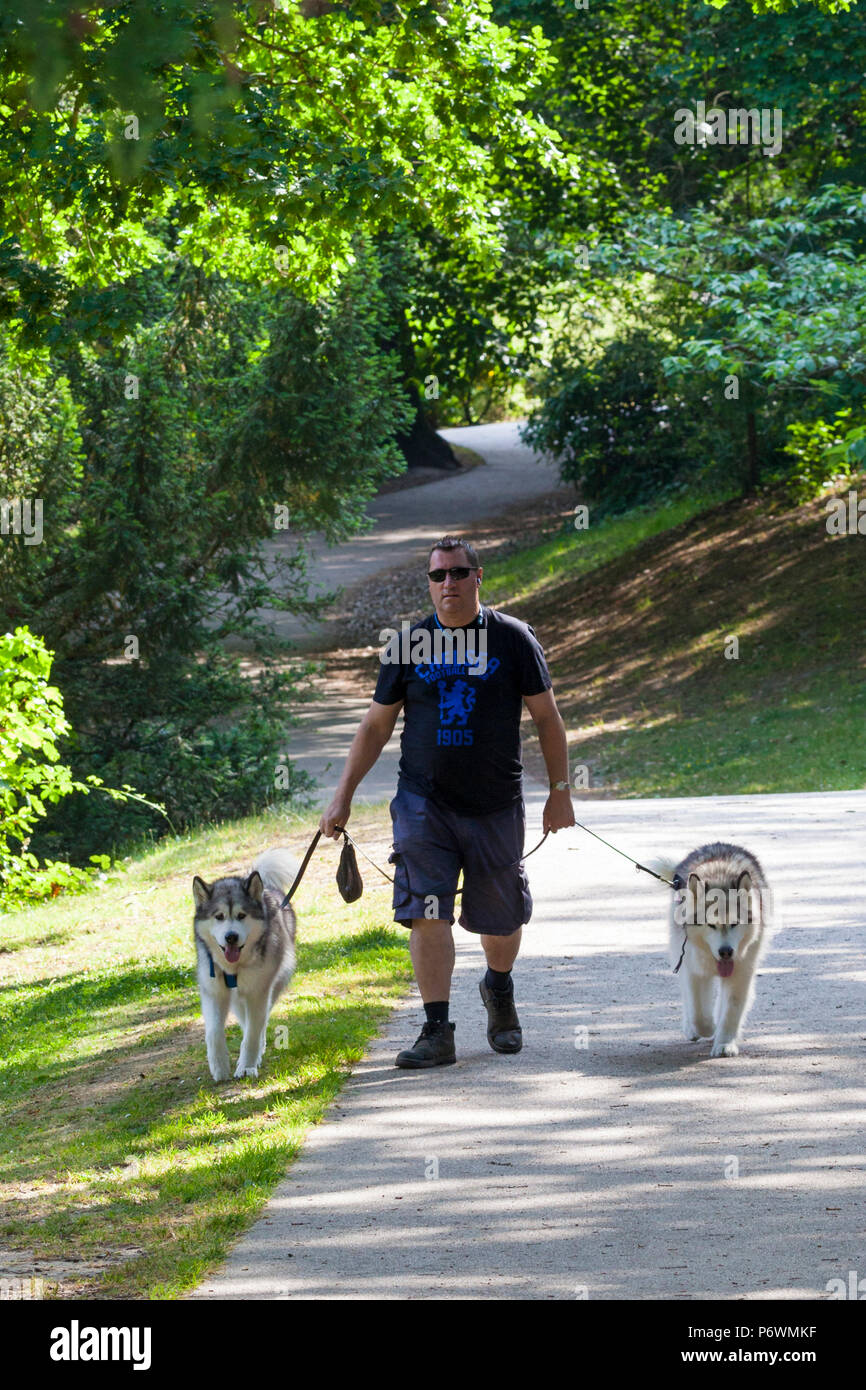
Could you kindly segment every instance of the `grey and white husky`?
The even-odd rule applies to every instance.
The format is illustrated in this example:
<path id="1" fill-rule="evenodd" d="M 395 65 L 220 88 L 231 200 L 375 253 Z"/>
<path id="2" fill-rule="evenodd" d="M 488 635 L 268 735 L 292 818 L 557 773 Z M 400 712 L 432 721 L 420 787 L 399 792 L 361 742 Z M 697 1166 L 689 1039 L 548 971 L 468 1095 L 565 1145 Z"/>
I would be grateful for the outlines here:
<path id="1" fill-rule="evenodd" d="M 295 967 L 296 918 L 290 905 L 280 906 L 299 868 L 295 857 L 286 849 L 273 849 L 258 855 L 248 876 L 224 876 L 210 885 L 197 875 L 192 882 L 195 905 L 194 936 L 198 960 L 197 975 L 203 1014 L 208 1061 L 215 1082 L 230 1078 L 230 1063 L 225 1034 L 226 1019 L 231 1006 L 244 1031 L 235 1077 L 256 1076 L 265 1048 L 267 1024 L 273 1004 L 292 978 Z"/>
<path id="2" fill-rule="evenodd" d="M 669 943 L 671 966 L 681 961 L 679 971 L 684 1035 L 690 1040 L 712 1037 L 711 1056 L 737 1056 L 740 1031 L 754 999 L 756 971 L 767 942 L 772 918 L 771 893 L 758 860 L 746 848 L 718 841 L 694 850 L 668 873 L 676 888 L 671 905 Z"/>

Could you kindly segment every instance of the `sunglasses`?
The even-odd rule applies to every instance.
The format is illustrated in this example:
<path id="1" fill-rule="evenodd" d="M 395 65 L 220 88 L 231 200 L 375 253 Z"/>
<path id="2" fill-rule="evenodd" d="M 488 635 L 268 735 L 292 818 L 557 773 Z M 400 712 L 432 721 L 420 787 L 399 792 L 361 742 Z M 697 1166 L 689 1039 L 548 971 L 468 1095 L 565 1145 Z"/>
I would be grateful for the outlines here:
<path id="1" fill-rule="evenodd" d="M 428 571 L 428 577 L 431 582 L 437 583 L 441 583 L 445 580 L 446 576 L 450 576 L 452 580 L 465 580 L 469 575 L 471 571 L 478 567 L 467 567 L 460 566 L 447 569 L 439 569 Z"/>

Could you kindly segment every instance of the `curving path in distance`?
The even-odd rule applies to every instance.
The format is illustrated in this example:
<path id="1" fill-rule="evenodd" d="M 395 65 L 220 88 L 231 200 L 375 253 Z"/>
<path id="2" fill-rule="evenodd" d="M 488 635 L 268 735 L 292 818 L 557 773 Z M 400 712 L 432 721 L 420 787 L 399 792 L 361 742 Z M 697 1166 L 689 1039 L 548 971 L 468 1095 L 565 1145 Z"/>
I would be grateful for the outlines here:
<path id="1" fill-rule="evenodd" d="M 342 586 L 350 587 L 383 571 L 425 556 L 430 544 L 437 536 L 466 529 L 475 521 L 499 514 L 504 508 L 536 498 L 561 484 L 557 466 L 522 443 L 518 435 L 520 420 L 442 430 L 443 438 L 472 449 L 482 456 L 486 463 L 459 476 L 444 472 L 442 480 L 373 498 L 366 509 L 374 524 L 369 532 L 330 548 L 322 537 L 313 540 L 312 578 L 311 596 Z M 310 625 L 294 615 L 265 609 L 259 615 L 267 619 L 276 633 L 306 649 L 317 649 L 329 642 L 326 625 Z M 269 559 L 278 558 L 280 550 L 294 546 L 290 530 L 268 545 Z"/>

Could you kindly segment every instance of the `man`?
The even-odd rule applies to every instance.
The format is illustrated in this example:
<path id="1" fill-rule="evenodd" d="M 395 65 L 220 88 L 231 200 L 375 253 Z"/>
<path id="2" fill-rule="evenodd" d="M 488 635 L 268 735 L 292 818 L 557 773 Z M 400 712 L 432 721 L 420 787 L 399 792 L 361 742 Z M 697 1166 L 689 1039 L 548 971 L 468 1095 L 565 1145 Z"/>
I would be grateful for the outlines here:
<path id="1" fill-rule="evenodd" d="M 432 546 L 428 566 L 429 591 L 436 612 L 403 634 L 413 644 L 392 642 L 383 654 L 375 694 L 351 745 L 337 790 L 319 825 L 323 833 L 338 838 L 333 826 L 347 824 L 354 790 L 375 762 L 392 733 L 401 708 L 405 711 L 397 793 L 391 804 L 395 864 L 394 919 L 410 929 L 410 954 L 427 1018 L 418 1040 L 396 1058 L 397 1067 L 424 1068 L 456 1062 L 454 1023 L 449 1020 L 450 985 L 455 956 L 452 927 L 459 870 L 464 872 L 460 926 L 479 935 L 488 968 L 479 988 L 488 1015 L 487 1036 L 494 1051 L 513 1054 L 522 1048 L 522 1031 L 516 1010 L 511 972 L 533 905 L 522 860 L 525 828 L 519 725 L 524 702 L 535 722 L 551 785 L 543 816 L 543 829 L 553 831 L 575 824 L 568 779 L 567 739 L 541 646 L 530 625 L 479 604 L 483 572 L 473 545 L 448 535 Z"/>

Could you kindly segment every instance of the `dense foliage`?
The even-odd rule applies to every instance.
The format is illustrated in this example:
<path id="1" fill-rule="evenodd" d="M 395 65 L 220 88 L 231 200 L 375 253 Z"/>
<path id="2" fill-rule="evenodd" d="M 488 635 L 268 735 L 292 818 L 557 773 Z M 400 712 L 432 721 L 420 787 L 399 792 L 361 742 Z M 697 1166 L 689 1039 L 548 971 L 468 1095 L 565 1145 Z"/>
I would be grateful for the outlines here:
<path id="1" fill-rule="evenodd" d="M 144 289 L 148 315 L 120 345 L 73 343 L 29 360 L 29 411 L 16 395 L 22 367 L 7 361 L 0 379 L 0 397 L 14 426 L 7 476 L 13 492 L 43 498 L 43 543 L 32 546 L 24 535 L 7 535 L 1 551 L 3 618 L 38 627 L 58 653 L 56 672 L 74 730 L 69 755 L 74 767 L 133 784 L 167 804 L 177 827 L 229 805 L 240 814 L 278 793 L 291 798 L 303 782 L 293 775 L 275 790 L 275 771 L 294 681 L 277 663 L 256 613 L 263 606 L 303 609 L 304 533 L 316 526 L 337 540 L 359 525 L 365 501 L 381 479 L 402 467 L 392 436 L 407 416 L 391 356 L 380 348 L 386 310 L 364 248 L 333 298 L 311 304 L 278 291 L 249 296 L 230 283 L 179 262 L 168 279 L 152 272 Z M 130 809 L 91 804 L 51 819 L 61 842 L 80 854 L 91 836 L 119 835 L 120 822 L 133 829 Z M 226 643 L 258 633 L 262 644 L 260 673 L 245 677 Z M 157 828 L 153 816 L 138 808 L 136 825 Z M 63 405 L 49 434 L 47 421 L 53 404 Z"/>
<path id="2" fill-rule="evenodd" d="M 0 854 L 0 909 L 20 905 L 21 901 L 83 886 L 99 869 L 109 866 L 107 857 L 93 855 L 86 870 L 61 861 L 41 862 L 30 848 L 31 836 L 50 806 L 75 793 L 87 795 L 101 784 L 92 776 L 85 783 L 77 782 L 58 754 L 58 741 L 70 728 L 64 714 L 60 691 L 50 683 L 51 655 L 39 639 L 22 627 L 12 633 L 0 634 Z M 110 793 L 115 799 L 129 801 L 121 792 Z"/>
<path id="3" fill-rule="evenodd" d="M 534 409 L 528 433 L 601 510 L 617 510 L 709 476 L 747 488 L 784 484 L 804 496 L 862 460 L 864 433 L 864 72 L 866 33 L 856 5 L 618 0 L 581 9 L 570 0 L 321 0 L 89 5 L 73 0 L 11 0 L 0 16 L 0 413 L 0 620 L 57 652 L 52 675 L 65 709 L 57 763 L 84 786 L 88 774 L 138 789 L 145 802 L 71 793 L 45 803 L 26 852 L 79 861 L 161 827 L 158 800 L 178 827 L 304 794 L 304 781 L 285 759 L 289 713 L 303 668 L 273 641 L 261 610 L 308 611 L 305 539 L 316 530 L 336 542 L 363 527 L 366 500 L 410 458 L 438 461 L 431 427 Z M 779 145 L 677 138 L 682 113 L 721 101 L 782 116 Z M 7 523 L 16 502 L 40 499 L 40 540 Z"/>

